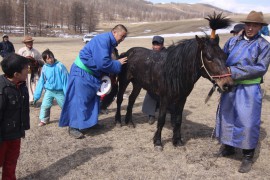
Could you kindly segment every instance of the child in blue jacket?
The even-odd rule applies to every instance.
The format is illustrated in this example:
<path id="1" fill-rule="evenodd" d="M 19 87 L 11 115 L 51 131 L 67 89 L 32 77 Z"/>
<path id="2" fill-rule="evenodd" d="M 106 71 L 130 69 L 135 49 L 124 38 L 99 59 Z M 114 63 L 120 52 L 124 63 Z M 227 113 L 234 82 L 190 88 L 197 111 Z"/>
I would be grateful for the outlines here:
<path id="1" fill-rule="evenodd" d="M 65 66 L 54 58 L 54 54 L 48 49 L 42 53 L 42 57 L 45 62 L 45 64 L 42 69 L 41 75 L 38 82 L 34 95 L 34 105 L 39 100 L 42 94 L 42 90 L 45 89 L 44 97 L 41 106 L 39 118 L 40 120 L 39 126 L 43 126 L 49 123 L 50 117 L 50 111 L 52 104 L 53 106 L 53 101 L 55 98 L 58 104 L 62 109 L 62 107 L 64 102 L 66 90 L 66 88 L 68 80 L 68 72 Z"/>

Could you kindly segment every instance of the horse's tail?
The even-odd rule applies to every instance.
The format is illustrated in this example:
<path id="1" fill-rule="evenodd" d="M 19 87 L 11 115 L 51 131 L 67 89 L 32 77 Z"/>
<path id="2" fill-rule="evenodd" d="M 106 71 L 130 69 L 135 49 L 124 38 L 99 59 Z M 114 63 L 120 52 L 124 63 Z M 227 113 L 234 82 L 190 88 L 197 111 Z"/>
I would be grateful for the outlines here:
<path id="1" fill-rule="evenodd" d="M 101 102 L 100 107 L 101 110 L 106 110 L 112 103 L 115 99 L 118 93 L 118 89 L 119 87 L 118 83 L 119 83 L 118 79 L 118 75 L 114 75 L 110 77 L 111 79 L 112 87 L 110 93 L 101 98 Z M 123 52 L 125 53 L 121 53 L 120 56 L 116 57 L 119 59 L 127 56 L 127 52 Z M 121 73 L 125 67 L 123 66 L 122 65 L 122 69 L 120 73 L 121 75 Z"/>
<path id="2" fill-rule="evenodd" d="M 102 110 L 106 110 L 112 103 L 115 99 L 118 93 L 119 89 L 119 79 L 120 81 L 122 76 L 122 78 L 126 76 L 127 68 L 127 64 L 123 64 L 122 67 L 121 72 L 117 75 L 111 76 L 112 88 L 109 94 L 108 94 L 103 97 L 102 98 L 100 106 L 101 111 Z M 126 52 L 121 53 L 118 59 L 129 56 L 130 55 L 133 53 L 134 48 L 132 48 Z"/>

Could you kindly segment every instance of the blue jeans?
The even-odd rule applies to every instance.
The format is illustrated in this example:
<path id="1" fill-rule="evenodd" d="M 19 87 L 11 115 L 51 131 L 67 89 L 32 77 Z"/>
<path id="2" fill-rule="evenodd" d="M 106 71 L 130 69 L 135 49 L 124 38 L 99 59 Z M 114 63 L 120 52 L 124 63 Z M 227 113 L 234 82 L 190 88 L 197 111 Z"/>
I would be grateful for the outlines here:
<path id="1" fill-rule="evenodd" d="M 50 112 L 51 106 L 53 105 L 53 101 L 55 98 L 58 104 L 61 108 L 62 109 L 65 97 L 63 91 L 49 90 L 46 89 L 43 100 L 41 105 L 40 114 L 39 118 L 41 122 L 48 123 L 50 119 Z"/>

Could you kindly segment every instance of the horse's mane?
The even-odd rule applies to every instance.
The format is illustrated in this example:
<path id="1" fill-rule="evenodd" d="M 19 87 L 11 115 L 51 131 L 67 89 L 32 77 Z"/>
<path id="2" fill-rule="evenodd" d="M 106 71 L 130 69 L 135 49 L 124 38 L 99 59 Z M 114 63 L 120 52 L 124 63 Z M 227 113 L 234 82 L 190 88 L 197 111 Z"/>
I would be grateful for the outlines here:
<path id="1" fill-rule="evenodd" d="M 200 58 L 198 55 L 199 55 L 198 50 L 198 45 L 197 41 L 194 37 L 193 39 L 187 39 L 181 40 L 174 44 L 173 44 L 167 48 L 167 53 L 168 53 L 166 61 L 164 65 L 164 73 L 165 79 L 164 79 L 167 87 L 167 91 L 172 91 L 168 93 L 173 93 L 178 92 L 181 90 L 185 90 L 188 92 L 193 86 L 200 76 L 199 71 L 200 67 L 198 62 Z M 208 38 L 210 37 L 206 36 L 202 38 L 205 39 L 210 39 Z"/>

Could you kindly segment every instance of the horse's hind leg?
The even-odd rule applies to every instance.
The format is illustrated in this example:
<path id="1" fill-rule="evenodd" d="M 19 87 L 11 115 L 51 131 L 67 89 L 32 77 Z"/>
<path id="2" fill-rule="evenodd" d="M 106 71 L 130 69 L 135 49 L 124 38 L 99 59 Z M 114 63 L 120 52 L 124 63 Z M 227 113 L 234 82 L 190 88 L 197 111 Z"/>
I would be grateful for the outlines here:
<path id="1" fill-rule="evenodd" d="M 119 79 L 119 90 L 117 95 L 117 99 L 116 104 L 117 102 L 117 108 L 115 116 L 115 120 L 116 126 L 118 123 L 121 127 L 122 126 L 121 119 L 121 105 L 123 100 L 123 96 L 126 89 L 130 81 L 125 80 L 121 79 Z"/>
<path id="2" fill-rule="evenodd" d="M 126 115 L 125 119 L 125 123 L 127 124 L 131 123 L 133 126 L 134 128 L 135 126 L 135 125 L 132 119 L 132 112 L 133 106 L 137 97 L 139 94 L 141 90 L 141 86 L 137 85 L 139 84 L 133 83 L 133 88 L 131 94 L 130 94 L 128 103 Z"/>
<path id="3" fill-rule="evenodd" d="M 160 104 L 158 120 L 157 127 L 157 131 L 155 133 L 153 140 L 154 145 L 157 150 L 162 150 L 161 135 L 162 130 L 165 123 L 166 114 L 167 108 L 167 102 L 166 98 L 165 101 L 161 99 Z"/>

